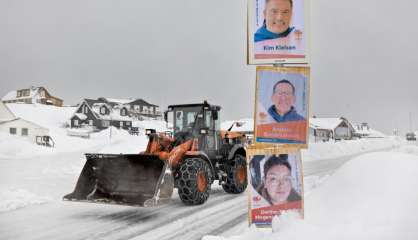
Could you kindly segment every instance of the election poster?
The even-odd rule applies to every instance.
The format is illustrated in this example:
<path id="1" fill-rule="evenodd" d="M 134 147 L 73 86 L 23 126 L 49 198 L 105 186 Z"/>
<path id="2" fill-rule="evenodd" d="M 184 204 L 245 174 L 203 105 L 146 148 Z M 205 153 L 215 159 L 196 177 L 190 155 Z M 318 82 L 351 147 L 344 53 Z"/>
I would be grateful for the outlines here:
<path id="1" fill-rule="evenodd" d="M 309 85 L 310 67 L 280 67 L 258 66 L 256 72 L 257 77 L 256 81 L 255 118 L 255 143 L 280 144 L 286 144 L 297 145 L 301 147 L 307 147 L 309 120 Z"/>
<path id="2" fill-rule="evenodd" d="M 248 51 L 248 64 L 296 63 L 309 64 L 309 58 L 310 24 L 309 22 L 310 0 L 249 0 L 248 13 L 248 31 L 247 35 Z"/>
<path id="3" fill-rule="evenodd" d="M 265 149 L 255 150 L 248 150 L 248 159 L 250 188 L 249 195 L 249 224 L 254 224 L 258 227 L 270 227 L 272 223 L 272 219 L 286 211 L 294 211 L 303 218 L 304 209 L 303 202 L 303 178 L 300 149 L 291 149 L 269 152 Z"/>

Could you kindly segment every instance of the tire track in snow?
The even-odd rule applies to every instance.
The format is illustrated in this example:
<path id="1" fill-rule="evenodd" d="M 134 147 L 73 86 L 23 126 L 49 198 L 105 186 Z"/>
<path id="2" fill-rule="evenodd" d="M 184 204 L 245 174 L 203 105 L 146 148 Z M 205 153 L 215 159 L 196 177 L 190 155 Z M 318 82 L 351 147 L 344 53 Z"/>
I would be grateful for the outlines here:
<path id="1" fill-rule="evenodd" d="M 215 207 L 202 208 L 201 211 L 195 213 L 181 218 L 175 221 L 171 221 L 159 227 L 136 236 L 132 239 L 144 239 L 151 240 L 155 239 L 162 240 L 178 239 L 187 240 L 198 239 L 216 229 L 221 227 L 232 219 L 241 218 L 243 214 L 243 209 L 246 212 L 247 207 L 246 196 L 240 195 L 233 195 L 221 204 L 220 204 Z"/>
<path id="2" fill-rule="evenodd" d="M 226 201 L 236 198 L 236 195 L 233 195 L 218 191 L 216 194 L 211 194 L 209 201 L 202 205 L 196 206 L 185 206 L 177 197 L 176 201 L 173 200 L 167 207 L 150 212 L 145 221 L 139 220 L 141 218 L 139 214 L 130 216 L 126 218 L 109 219 L 109 225 L 111 229 L 103 230 L 93 235 L 90 235 L 88 239 L 128 239 L 148 232 L 177 220 L 202 211 L 202 210 L 216 206 L 220 203 Z M 123 222 L 123 224 L 115 228 L 113 222 L 116 221 Z M 161 214 L 161 217 L 157 216 Z M 157 221 L 153 221 L 154 218 Z"/>

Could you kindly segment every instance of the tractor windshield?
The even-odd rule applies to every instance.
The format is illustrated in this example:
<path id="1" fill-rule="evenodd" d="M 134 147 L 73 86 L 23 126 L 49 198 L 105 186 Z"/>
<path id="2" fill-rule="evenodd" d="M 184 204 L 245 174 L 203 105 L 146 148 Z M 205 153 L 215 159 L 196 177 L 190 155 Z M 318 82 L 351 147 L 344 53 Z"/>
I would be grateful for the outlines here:
<path id="1" fill-rule="evenodd" d="M 192 130 L 195 125 L 195 121 L 199 118 L 203 118 L 202 107 L 179 107 L 174 109 L 174 133 L 181 132 L 186 132 Z"/>

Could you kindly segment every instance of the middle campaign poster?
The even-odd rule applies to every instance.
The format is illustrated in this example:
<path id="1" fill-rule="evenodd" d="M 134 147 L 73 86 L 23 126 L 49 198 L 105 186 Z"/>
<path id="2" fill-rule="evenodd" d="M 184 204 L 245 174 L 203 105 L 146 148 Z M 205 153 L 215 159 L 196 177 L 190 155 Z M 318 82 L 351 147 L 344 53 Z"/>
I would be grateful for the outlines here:
<path id="1" fill-rule="evenodd" d="M 258 66 L 257 69 L 256 92 L 255 111 L 255 143 L 267 143 L 300 145 L 302 147 L 307 147 L 308 131 L 309 109 L 309 85 L 310 67 L 280 67 Z"/>

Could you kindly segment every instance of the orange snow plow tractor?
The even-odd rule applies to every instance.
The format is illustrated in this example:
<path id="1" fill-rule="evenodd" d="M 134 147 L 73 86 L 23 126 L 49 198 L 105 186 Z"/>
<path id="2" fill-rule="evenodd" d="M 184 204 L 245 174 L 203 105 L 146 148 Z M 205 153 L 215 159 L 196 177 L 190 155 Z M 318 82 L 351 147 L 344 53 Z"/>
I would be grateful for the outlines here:
<path id="1" fill-rule="evenodd" d="M 213 181 L 217 179 L 227 193 L 242 193 L 247 187 L 247 172 L 245 144 L 246 139 L 244 135 L 226 131 L 220 131 L 219 106 L 210 105 L 206 101 L 202 104 L 170 105 L 164 115 L 165 120 L 173 126 L 173 134 L 163 133 L 157 133 L 152 129 L 146 129 L 149 140 L 146 150 L 139 154 L 86 154 L 87 161 L 81 173 L 73 192 L 64 196 L 64 200 L 128 205 L 150 207 L 168 203 L 176 186 L 180 198 L 186 205 L 195 205 L 204 203 L 209 197 L 210 189 Z"/>

